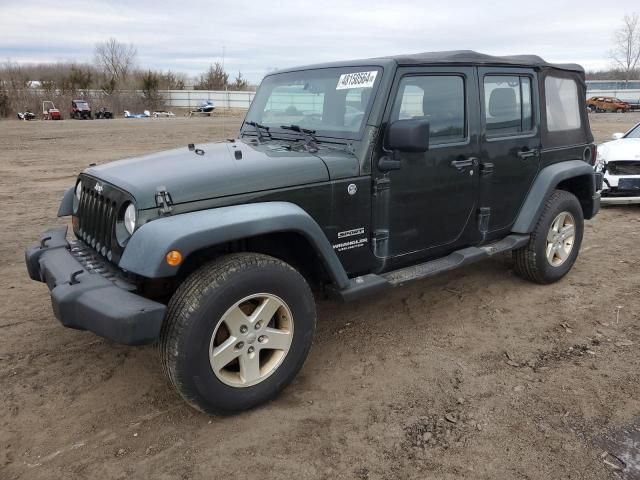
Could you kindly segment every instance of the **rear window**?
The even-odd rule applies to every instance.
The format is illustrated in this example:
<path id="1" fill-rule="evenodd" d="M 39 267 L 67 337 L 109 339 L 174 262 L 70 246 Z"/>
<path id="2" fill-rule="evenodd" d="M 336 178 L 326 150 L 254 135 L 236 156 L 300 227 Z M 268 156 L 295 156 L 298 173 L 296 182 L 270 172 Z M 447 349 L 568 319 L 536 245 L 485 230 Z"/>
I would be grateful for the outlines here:
<path id="1" fill-rule="evenodd" d="M 572 79 L 551 76 L 547 76 L 545 80 L 546 111 L 547 129 L 551 132 L 556 131 L 575 130 L 581 128 L 581 119 L 577 83 Z"/>

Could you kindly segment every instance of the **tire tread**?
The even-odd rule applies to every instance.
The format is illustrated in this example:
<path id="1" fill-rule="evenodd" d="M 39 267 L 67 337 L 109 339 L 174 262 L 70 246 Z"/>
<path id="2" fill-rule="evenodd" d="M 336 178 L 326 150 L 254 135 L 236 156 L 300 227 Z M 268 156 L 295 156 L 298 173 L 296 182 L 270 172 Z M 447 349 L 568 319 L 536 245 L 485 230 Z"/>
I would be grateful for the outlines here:
<path id="1" fill-rule="evenodd" d="M 288 264 L 276 258 L 263 254 L 242 252 L 226 255 L 205 264 L 190 275 L 178 288 L 169 302 L 166 316 L 160 334 L 159 350 L 163 369 L 171 384 L 192 407 L 204 412 L 210 412 L 211 408 L 200 404 L 198 396 L 183 385 L 179 377 L 176 366 L 179 350 L 179 340 L 190 321 L 192 312 L 198 309 L 201 300 L 226 281 L 227 277 L 234 272 L 248 268 L 259 268 L 271 265 L 283 266 L 297 273 L 295 269 Z M 305 286 L 311 296 L 311 291 L 305 281 Z"/>
<path id="2" fill-rule="evenodd" d="M 538 267 L 537 260 L 536 245 L 538 237 L 543 234 L 546 238 L 548 231 L 546 224 L 548 213 L 565 200 L 571 200 L 576 198 L 571 192 L 561 190 L 555 190 L 546 201 L 544 207 L 532 232 L 528 243 L 526 246 L 513 251 L 514 271 L 520 276 L 530 281 L 541 284 L 547 284 L 549 281 L 542 270 Z"/>

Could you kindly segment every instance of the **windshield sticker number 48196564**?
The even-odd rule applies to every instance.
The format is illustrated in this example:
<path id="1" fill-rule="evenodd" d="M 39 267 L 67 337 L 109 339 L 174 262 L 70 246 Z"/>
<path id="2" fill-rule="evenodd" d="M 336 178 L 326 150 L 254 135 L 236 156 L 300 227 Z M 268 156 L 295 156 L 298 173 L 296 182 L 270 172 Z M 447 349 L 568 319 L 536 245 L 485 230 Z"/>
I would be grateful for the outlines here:
<path id="1" fill-rule="evenodd" d="M 372 88 L 378 72 L 376 71 L 370 71 L 368 72 L 359 72 L 344 74 L 341 75 L 336 86 L 336 90 L 356 88 Z"/>

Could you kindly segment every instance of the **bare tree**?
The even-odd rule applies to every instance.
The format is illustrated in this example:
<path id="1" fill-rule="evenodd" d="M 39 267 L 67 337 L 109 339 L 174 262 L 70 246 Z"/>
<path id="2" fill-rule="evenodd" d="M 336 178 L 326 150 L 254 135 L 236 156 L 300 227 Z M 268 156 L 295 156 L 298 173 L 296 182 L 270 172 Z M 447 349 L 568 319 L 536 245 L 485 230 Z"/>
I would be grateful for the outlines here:
<path id="1" fill-rule="evenodd" d="M 228 86 L 229 74 L 225 72 L 224 67 L 218 61 L 215 64 L 211 65 L 209 69 L 203 74 L 200 77 L 194 88 L 198 90 L 222 90 Z"/>
<path id="2" fill-rule="evenodd" d="M 95 62 L 99 69 L 106 75 L 107 79 L 112 85 L 124 83 L 131 72 L 135 69 L 137 53 L 137 50 L 133 44 L 124 44 L 119 42 L 114 38 L 110 38 L 108 41 L 96 44 L 95 49 Z"/>
<path id="3" fill-rule="evenodd" d="M 248 82 L 243 76 L 241 72 L 239 71 L 237 76 L 235 77 L 234 82 L 229 86 L 234 90 L 239 91 L 248 89 Z"/>
<path id="4" fill-rule="evenodd" d="M 614 34 L 613 40 L 614 46 L 609 55 L 617 67 L 621 69 L 624 74 L 626 83 L 629 81 L 635 72 L 640 60 L 640 16 L 636 13 L 624 16 L 623 24 Z"/>
<path id="5" fill-rule="evenodd" d="M 162 74 L 149 70 L 140 76 L 140 84 L 144 98 L 151 109 L 156 110 L 162 107 L 163 99 L 159 92 L 160 87 L 162 80 Z"/>

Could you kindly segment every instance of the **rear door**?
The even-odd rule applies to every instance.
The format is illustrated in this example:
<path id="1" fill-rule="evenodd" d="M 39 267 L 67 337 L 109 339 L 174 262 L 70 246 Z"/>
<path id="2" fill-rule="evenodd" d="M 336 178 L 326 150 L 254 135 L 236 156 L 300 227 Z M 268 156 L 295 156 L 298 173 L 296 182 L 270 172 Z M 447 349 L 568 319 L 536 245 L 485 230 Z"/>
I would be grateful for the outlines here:
<path id="1" fill-rule="evenodd" d="M 479 205 L 486 220 L 488 215 L 487 238 L 497 237 L 509 230 L 516 217 L 539 168 L 540 160 L 540 136 L 537 79 L 536 72 L 532 69 L 489 67 L 478 68 L 481 103 L 482 141 L 482 152 L 480 158 L 480 182 Z"/>

